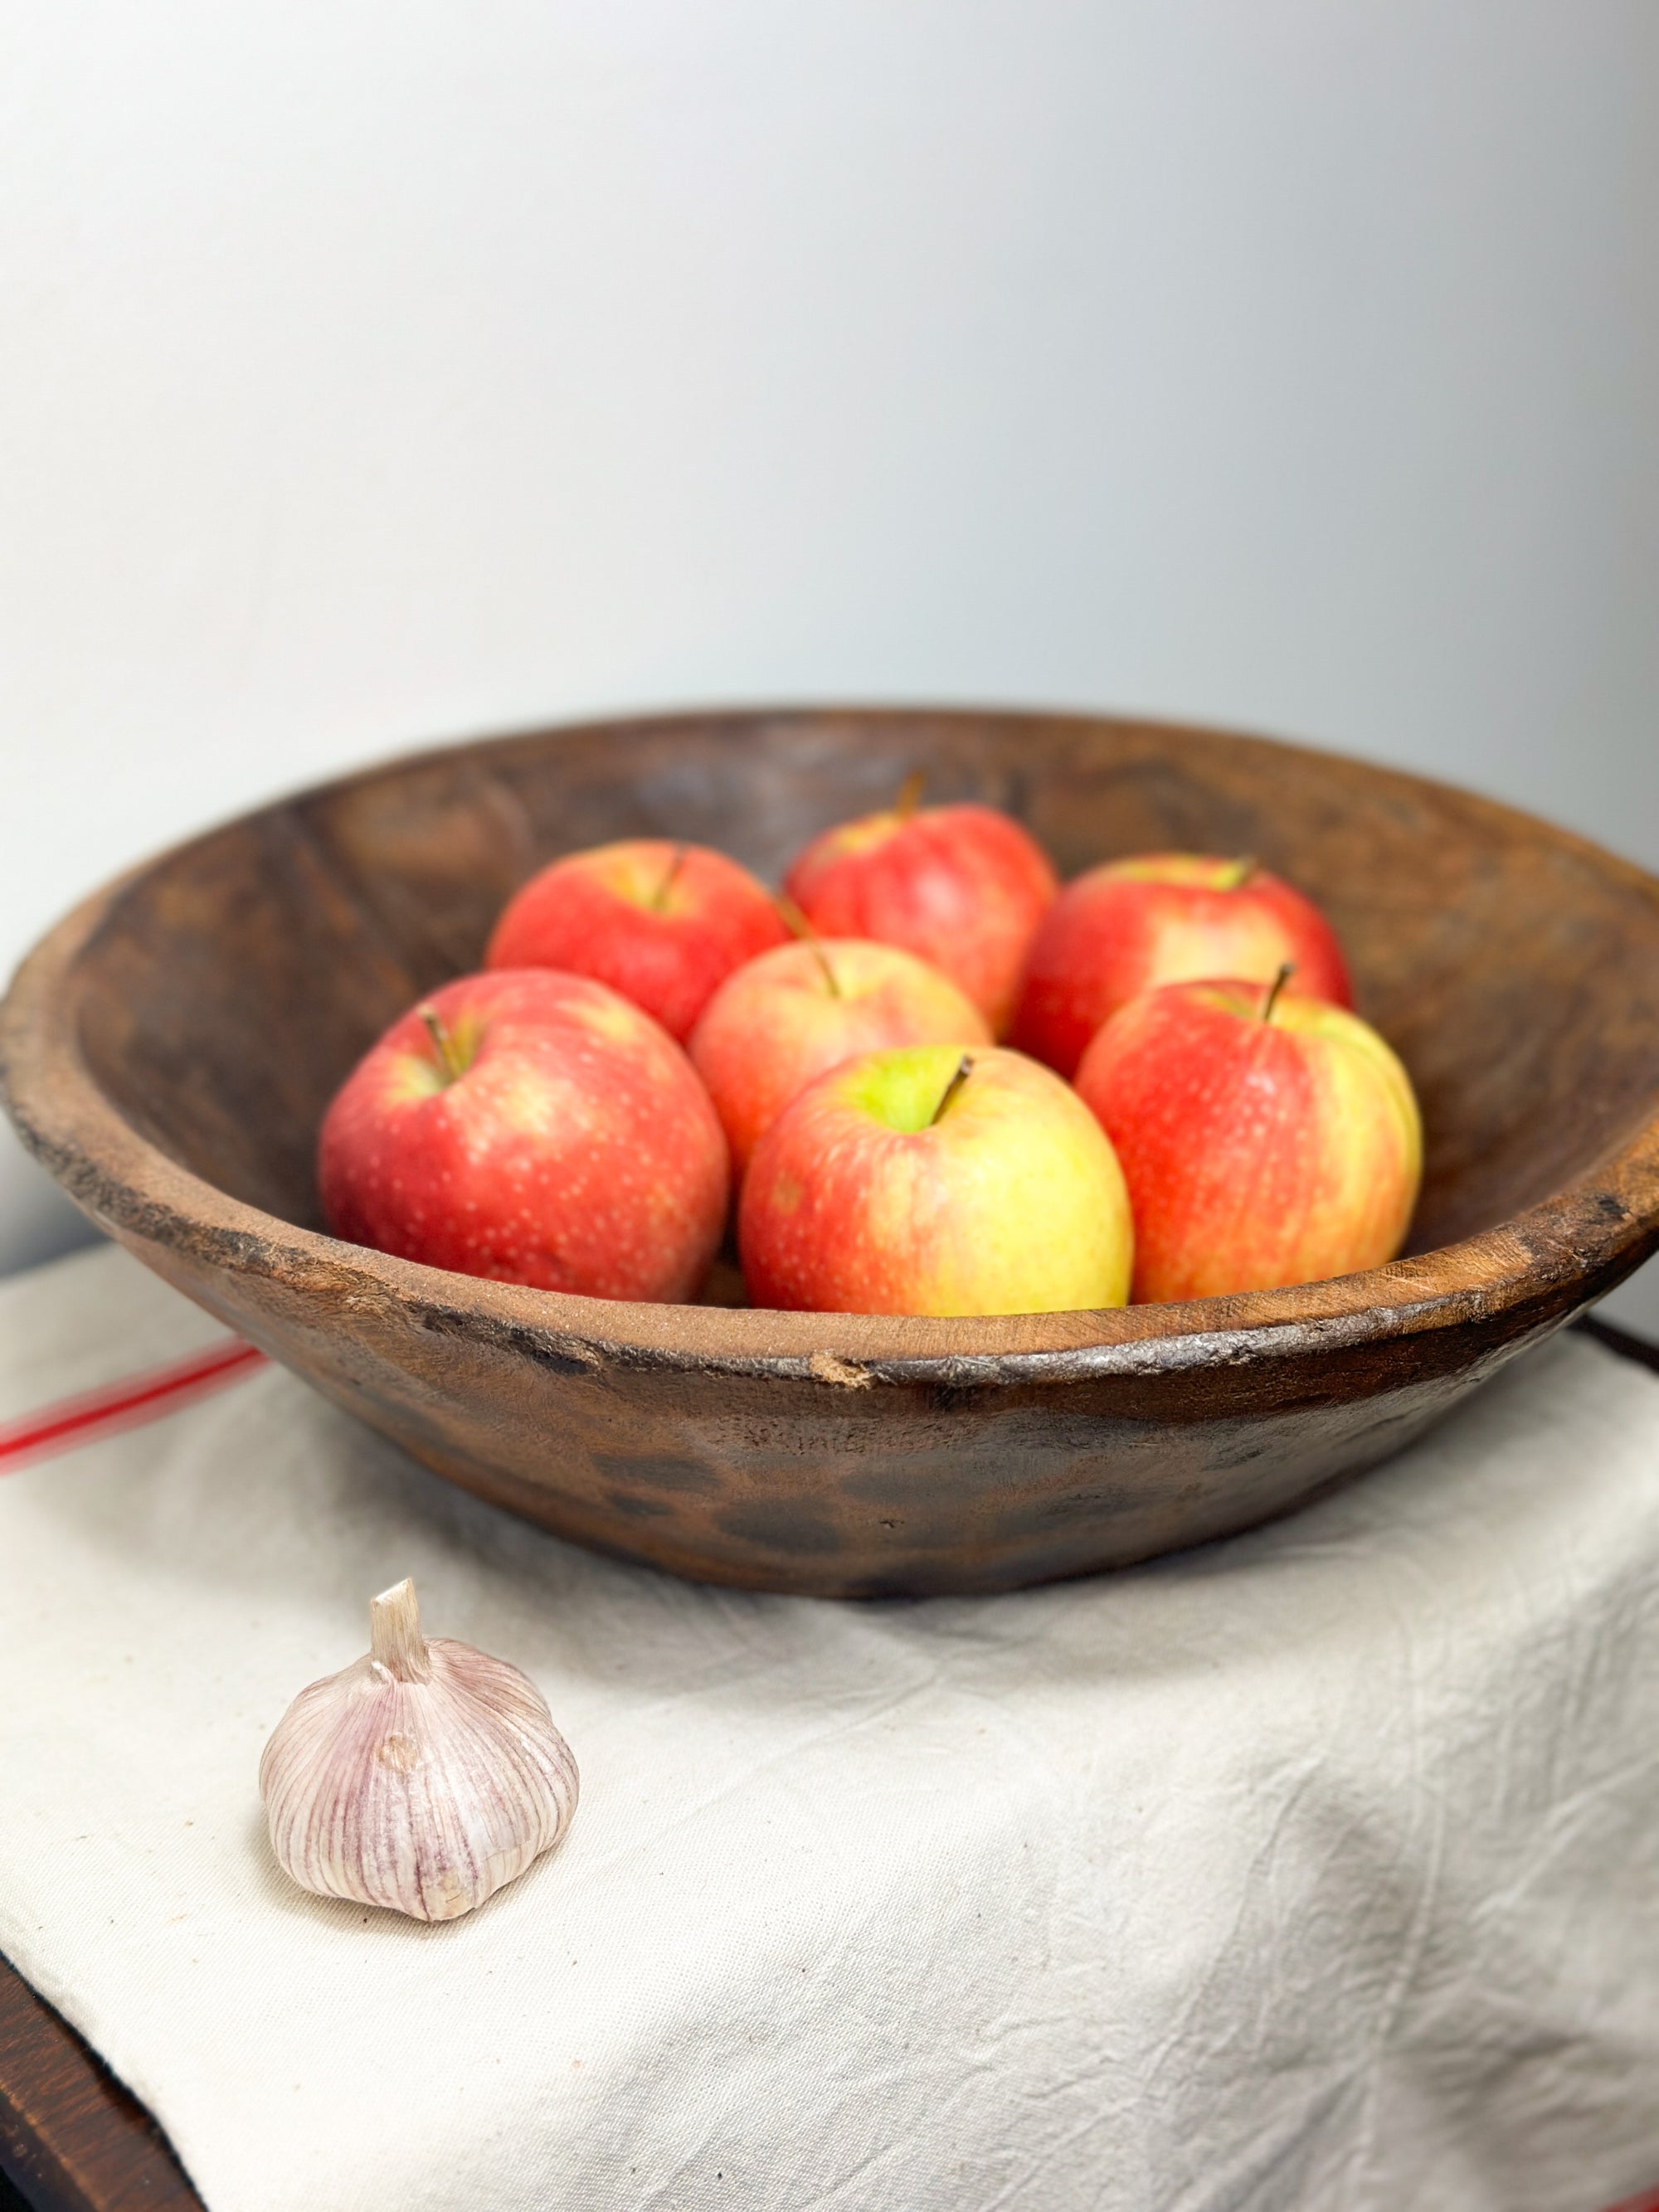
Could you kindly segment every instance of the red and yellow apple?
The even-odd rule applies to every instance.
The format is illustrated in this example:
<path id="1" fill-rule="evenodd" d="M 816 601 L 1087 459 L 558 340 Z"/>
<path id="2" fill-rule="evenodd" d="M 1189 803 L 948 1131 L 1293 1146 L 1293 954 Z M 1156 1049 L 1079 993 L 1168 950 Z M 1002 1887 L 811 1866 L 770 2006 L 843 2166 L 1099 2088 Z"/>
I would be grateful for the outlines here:
<path id="1" fill-rule="evenodd" d="M 489 969 L 550 968 L 592 976 L 641 1006 L 683 1043 L 718 984 L 745 961 L 787 939 L 789 933 L 765 888 L 739 864 L 707 847 L 636 839 L 592 848 L 553 862 L 520 888 L 501 914 L 489 944 L 484 964 Z"/>
<path id="2" fill-rule="evenodd" d="M 1123 1304 L 1130 1282 L 1133 1238 L 1124 1182 L 1110 1146 L 1082 1100 L 1054 1075 L 1017 1053 L 947 1043 L 897 1048 L 854 1059 L 821 1076 L 788 1105 L 757 1144 L 741 1194 L 738 1238 L 750 1300 L 757 1307 L 943 1316 L 1085 1310 Z"/>
<path id="3" fill-rule="evenodd" d="M 899 945 L 940 969 L 975 1002 L 999 1036 L 1008 1027 L 1028 946 L 1041 918 L 1055 896 L 1058 883 L 1047 856 L 1014 819 L 988 806 L 967 803 L 915 810 L 906 793 L 894 807 L 822 832 L 798 855 L 786 878 L 785 890 L 816 930 L 826 937 L 863 937 Z"/>
<path id="4" fill-rule="evenodd" d="M 638 1006 L 589 977 L 536 969 L 464 977 L 437 990 L 391 1027 L 347 1079 L 328 1109 L 319 1139 L 319 1181 L 325 1216 L 340 1238 L 453 1271 L 596 1297 L 684 1301 L 700 1286 L 722 1233 L 729 1182 L 726 1142 L 708 1094 L 680 1048 Z"/>
<path id="5" fill-rule="evenodd" d="M 1044 916 L 1030 945 L 1010 1042 L 1069 1078 L 1097 1030 L 1120 1006 L 1148 988 L 1185 981 L 1222 976 L 1267 983 L 1289 963 L 1294 991 L 1347 1006 L 1352 998 L 1342 952 L 1327 921 L 1302 893 L 1253 862 L 1182 853 L 1158 853 L 1114 860 L 1092 868 L 1067 884 Z"/>
<path id="6" fill-rule="evenodd" d="M 993 1039 L 983 1017 L 969 1000 L 940 972 L 902 948 L 864 939 L 821 939 L 781 945 L 755 958 L 728 977 L 706 1006 L 687 1048 L 725 1127 L 738 1177 L 744 1174 L 756 1144 L 787 1104 L 817 1076 L 848 1059 L 890 1047 L 938 1042 L 988 1047 Z"/>
<path id="7" fill-rule="evenodd" d="M 1422 1175 L 1421 1123 L 1407 1073 L 1385 1042 L 1358 1016 L 1331 1003 L 1239 980 L 1175 984 L 1146 993 L 1116 1012 L 1095 1036 L 1077 1073 L 1077 1089 L 1111 1139 L 1127 1181 L 1135 1221 L 1134 1298 L 1139 1302 L 1200 1298 L 1320 1280 L 1382 1264 L 1401 1248 Z"/>

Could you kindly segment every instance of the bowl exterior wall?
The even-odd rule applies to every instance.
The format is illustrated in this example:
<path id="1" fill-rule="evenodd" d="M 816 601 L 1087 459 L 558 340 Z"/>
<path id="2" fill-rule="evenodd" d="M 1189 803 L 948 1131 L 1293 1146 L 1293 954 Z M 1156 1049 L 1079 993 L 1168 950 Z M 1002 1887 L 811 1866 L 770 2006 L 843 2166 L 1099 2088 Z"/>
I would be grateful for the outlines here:
<path id="1" fill-rule="evenodd" d="M 1401 1346 L 1329 1347 L 1218 1369 L 983 1383 L 847 1382 L 777 1372 L 732 1375 L 636 1356 L 620 1361 L 482 1337 L 437 1310 L 411 1328 L 409 1310 L 319 1285 L 195 1264 L 178 1244 L 121 1238 L 167 1279 L 438 1474 L 568 1540 L 694 1580 L 817 1597 L 862 1598 L 994 1592 L 1128 1565 L 1260 1525 L 1382 1460 L 1411 1441 L 1506 1361 L 1566 1319 L 1570 1305 L 1427 1333 Z"/>

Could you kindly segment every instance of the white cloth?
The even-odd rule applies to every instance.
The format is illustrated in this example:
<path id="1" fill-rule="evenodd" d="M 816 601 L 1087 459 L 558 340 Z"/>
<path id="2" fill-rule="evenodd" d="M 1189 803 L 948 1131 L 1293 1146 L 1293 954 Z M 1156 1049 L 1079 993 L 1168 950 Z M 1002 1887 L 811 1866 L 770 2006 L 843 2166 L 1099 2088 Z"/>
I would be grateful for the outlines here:
<path id="1" fill-rule="evenodd" d="M 1659 1382 L 1579 1339 L 1534 1354 L 1393 1466 L 1273 1529 L 1132 1573 L 1012 1596 L 862 1607 L 720 1593 L 591 1558 L 453 1491 L 274 1369 L 171 1419 L 0 1480 L 0 1945 L 159 2116 L 213 2212 L 1596 2212 L 1659 2172 Z M 294 1692 L 366 1649 L 368 1597 L 412 1572 L 429 1631 L 471 1640 L 532 1673 L 580 1760 L 582 1802 L 563 1847 L 471 1918 L 433 1929 L 297 1893 L 270 1862 L 254 1783 L 260 1747 Z M 122 1254 L 79 1255 L 0 1291 L 0 1418 L 195 1346 L 216 1328 Z"/>

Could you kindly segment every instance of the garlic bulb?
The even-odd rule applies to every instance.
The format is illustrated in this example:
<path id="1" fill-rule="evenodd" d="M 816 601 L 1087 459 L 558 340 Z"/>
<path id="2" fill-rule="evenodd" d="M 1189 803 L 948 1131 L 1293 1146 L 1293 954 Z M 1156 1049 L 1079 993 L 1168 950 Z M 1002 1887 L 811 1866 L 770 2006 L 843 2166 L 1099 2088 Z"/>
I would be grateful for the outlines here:
<path id="1" fill-rule="evenodd" d="M 313 1892 L 388 1907 L 424 1920 L 450 1920 L 476 1907 L 561 1838 L 574 1811 L 579 1787 L 576 1764 L 537 1687 L 517 1668 L 453 1639 L 422 1639 L 413 1583 L 407 1579 L 370 1601 L 371 1651 L 351 1666 L 301 1691 L 276 1729 L 261 1759 L 258 1780 L 276 1860 L 295 1881 Z"/>

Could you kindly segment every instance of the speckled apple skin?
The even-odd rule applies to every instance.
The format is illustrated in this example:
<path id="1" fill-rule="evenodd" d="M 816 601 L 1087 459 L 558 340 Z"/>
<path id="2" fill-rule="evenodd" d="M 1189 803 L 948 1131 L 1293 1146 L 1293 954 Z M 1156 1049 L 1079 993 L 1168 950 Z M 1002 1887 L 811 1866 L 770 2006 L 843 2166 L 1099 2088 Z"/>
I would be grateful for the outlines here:
<path id="1" fill-rule="evenodd" d="M 514 896 L 495 926 L 484 957 L 487 969 L 550 968 L 597 978 L 645 1009 L 678 1042 L 685 1042 L 710 996 L 728 975 L 751 957 L 788 939 L 789 933 L 765 886 L 740 865 L 710 848 L 635 839 L 569 855 L 538 872 Z"/>
<path id="2" fill-rule="evenodd" d="M 739 1201 L 739 1244 L 751 1304 L 781 1309 L 938 1316 L 1090 1310 L 1123 1305 L 1130 1283 L 1133 1231 L 1123 1176 L 1097 1121 L 1070 1087 L 1033 1061 L 1001 1048 L 970 1052 L 971 1070 L 934 1122 L 925 1119 L 964 1055 L 949 1043 L 867 1055 L 829 1072 L 794 1100 L 758 1143 Z M 895 1127 L 872 1109 L 874 1095 L 896 1072 L 922 1103 L 920 1126 Z"/>
<path id="3" fill-rule="evenodd" d="M 1155 854 L 1103 863 L 1073 880 L 1048 910 L 1033 937 L 1010 1042 L 1070 1078 L 1093 1036 L 1118 1007 L 1144 991 L 1170 983 L 1220 976 L 1270 982 L 1285 963 L 1293 966 L 1291 990 L 1350 1006 L 1352 994 L 1341 949 L 1329 925 L 1311 902 L 1279 878 L 1258 868 L 1236 888 L 1217 888 L 1238 864 L 1206 855 Z"/>
<path id="4" fill-rule="evenodd" d="M 462 977 L 421 1001 L 434 1010 L 468 1065 L 450 1082 L 416 1009 L 400 1018 L 361 1061 L 331 1103 L 319 1135 L 319 1185 L 325 1217 L 337 1237 L 438 1267 L 558 1291 L 616 1299 L 683 1301 L 701 1285 L 722 1232 L 729 1185 L 726 1142 L 708 1097 L 681 1048 L 639 1007 L 592 978 L 538 969 Z"/>
<path id="5" fill-rule="evenodd" d="M 790 1102 L 817 1077 L 852 1057 L 888 1048 L 938 1042 L 987 1047 L 993 1042 L 988 1024 L 970 999 L 938 969 L 902 948 L 866 939 L 825 939 L 781 946 L 757 957 L 726 980 L 710 1001 L 690 1041 L 690 1056 L 710 1093 L 731 1146 L 734 1174 L 741 1179 L 760 1138 Z"/>
<path id="6" fill-rule="evenodd" d="M 797 855 L 784 888 L 821 935 L 869 938 L 902 946 L 942 970 L 976 1004 L 1000 1037 L 1012 1018 L 1028 946 L 1059 885 L 1047 855 L 1012 817 L 978 804 L 962 804 L 924 809 L 908 816 L 893 811 L 863 817 L 824 832 Z"/>
<path id="7" fill-rule="evenodd" d="M 1136 1224 L 1135 1303 L 1202 1298 L 1322 1280 L 1383 1264 L 1404 1242 L 1420 1182 L 1423 1135 L 1407 1073 L 1385 1042 L 1357 1016 L 1329 1003 L 1281 994 L 1265 1021 L 1266 988 L 1255 983 L 1224 981 L 1164 986 L 1129 1003 L 1099 1030 L 1077 1073 L 1077 1090 L 1109 1135 L 1127 1180 Z"/>

